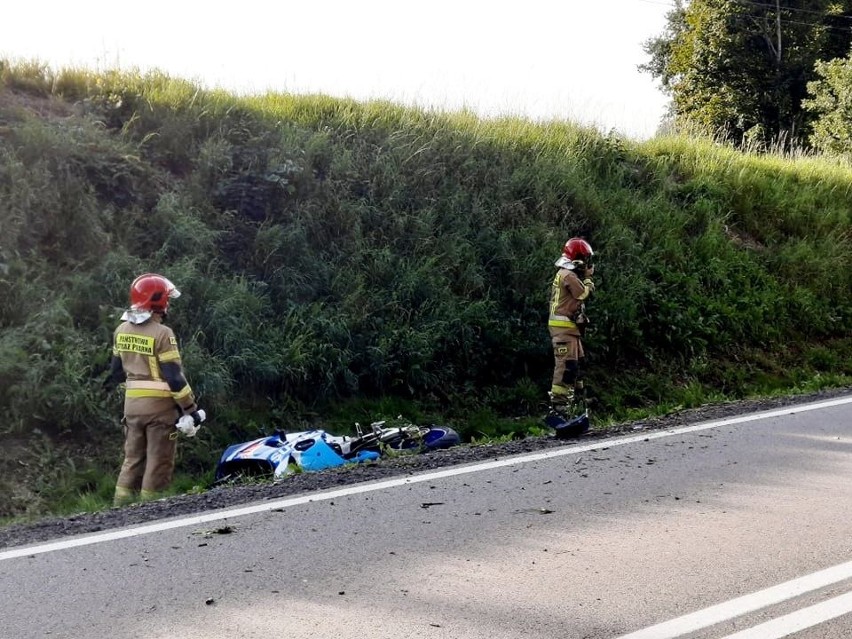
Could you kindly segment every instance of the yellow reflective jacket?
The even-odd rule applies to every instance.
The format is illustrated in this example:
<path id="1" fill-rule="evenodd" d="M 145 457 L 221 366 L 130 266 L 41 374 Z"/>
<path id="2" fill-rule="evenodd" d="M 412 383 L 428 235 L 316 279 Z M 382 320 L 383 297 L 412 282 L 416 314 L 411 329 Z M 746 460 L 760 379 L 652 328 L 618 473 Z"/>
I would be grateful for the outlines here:
<path id="1" fill-rule="evenodd" d="M 196 410 L 194 393 L 185 379 L 176 337 L 171 329 L 161 323 L 159 316 L 155 315 L 140 325 L 125 321 L 114 331 L 113 346 L 113 355 L 120 360 L 126 379 L 125 402 L 125 415 L 153 414 L 179 407 L 185 412 Z"/>

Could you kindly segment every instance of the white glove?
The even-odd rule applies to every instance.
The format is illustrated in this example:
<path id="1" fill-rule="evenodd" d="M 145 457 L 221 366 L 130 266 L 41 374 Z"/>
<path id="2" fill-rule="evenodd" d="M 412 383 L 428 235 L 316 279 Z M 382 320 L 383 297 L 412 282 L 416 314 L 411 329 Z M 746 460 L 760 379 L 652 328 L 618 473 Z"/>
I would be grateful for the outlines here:
<path id="1" fill-rule="evenodd" d="M 199 429 L 201 424 L 206 418 L 206 413 L 202 408 L 190 414 L 186 414 L 181 417 L 176 424 L 176 429 L 187 437 L 194 437 Z"/>

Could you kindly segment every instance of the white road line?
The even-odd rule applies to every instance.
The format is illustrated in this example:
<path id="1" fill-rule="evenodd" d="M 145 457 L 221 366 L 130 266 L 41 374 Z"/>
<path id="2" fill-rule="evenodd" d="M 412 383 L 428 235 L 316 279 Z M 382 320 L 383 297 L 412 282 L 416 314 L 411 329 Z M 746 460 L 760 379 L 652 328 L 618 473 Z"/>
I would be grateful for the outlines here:
<path id="1" fill-rule="evenodd" d="M 444 470 L 371 483 L 360 484 L 347 488 L 309 494 L 298 497 L 288 498 L 165 521 L 30 546 L 19 547 L 0 552 L 0 561 L 143 535 L 177 528 L 186 527 L 274 510 L 278 510 L 316 501 L 323 501 L 405 485 L 425 482 L 455 476 L 586 452 L 706 430 L 742 423 L 828 408 L 852 403 L 852 396 L 816 403 L 790 406 L 781 409 L 756 413 L 684 427 L 598 441 L 594 443 L 565 447 L 544 452 L 516 456 L 490 462 L 454 467 Z"/>
<path id="2" fill-rule="evenodd" d="M 852 612 L 852 593 L 848 593 L 797 611 L 725 637 L 722 639 L 779 639 L 849 613 Z"/>
<path id="3" fill-rule="evenodd" d="M 620 637 L 616 639 L 673 639 L 708 627 L 713 625 L 796 597 L 845 580 L 852 577 L 852 561 L 850 561 L 747 595 L 662 623 Z M 763 638 L 764 635 L 743 635 L 737 634 L 728 639 Z M 771 637 L 781 637 L 785 635 L 766 635 L 767 639 Z"/>

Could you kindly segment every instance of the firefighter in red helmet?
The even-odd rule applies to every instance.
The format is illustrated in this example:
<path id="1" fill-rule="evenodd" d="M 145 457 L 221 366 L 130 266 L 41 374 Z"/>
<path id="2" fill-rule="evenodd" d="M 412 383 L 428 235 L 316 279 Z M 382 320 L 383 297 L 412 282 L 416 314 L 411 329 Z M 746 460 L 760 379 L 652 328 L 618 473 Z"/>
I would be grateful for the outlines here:
<path id="1" fill-rule="evenodd" d="M 184 375 L 176 338 L 171 328 L 163 324 L 171 301 L 181 294 L 168 279 L 159 274 L 147 273 L 136 278 L 129 287 L 130 307 L 122 316 L 122 322 L 114 332 L 110 382 L 125 382 L 124 423 L 125 430 L 124 459 L 115 490 L 114 505 L 119 506 L 135 501 L 154 499 L 171 484 L 174 469 L 177 431 L 193 437 L 206 414 L 197 407 L 194 394 Z"/>
<path id="2" fill-rule="evenodd" d="M 554 372 L 549 396 L 551 409 L 566 417 L 579 394 L 583 392 L 583 379 L 584 351 L 581 338 L 588 321 L 585 311 L 585 303 L 595 288 L 592 278 L 594 271 L 592 260 L 594 253 L 591 246 L 585 239 L 574 237 L 565 242 L 561 257 L 555 262 L 557 270 L 551 286 L 550 308 L 548 325 L 554 354 Z"/>

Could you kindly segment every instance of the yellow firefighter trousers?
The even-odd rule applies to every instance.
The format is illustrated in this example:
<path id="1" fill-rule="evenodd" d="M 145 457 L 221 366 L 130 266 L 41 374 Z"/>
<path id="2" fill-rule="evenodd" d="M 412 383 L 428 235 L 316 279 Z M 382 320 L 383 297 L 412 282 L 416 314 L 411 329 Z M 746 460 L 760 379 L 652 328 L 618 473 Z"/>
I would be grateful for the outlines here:
<path id="1" fill-rule="evenodd" d="M 135 494 L 141 490 L 142 494 L 149 496 L 163 491 L 171 484 L 175 463 L 176 441 L 174 437 L 177 412 L 172 408 L 167 411 L 149 415 L 126 415 L 124 454 L 124 460 L 117 482 L 116 492 L 127 495 L 128 491 Z"/>

